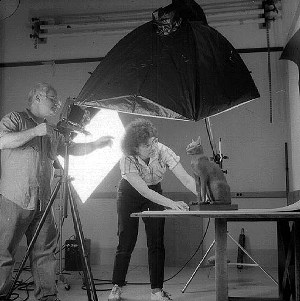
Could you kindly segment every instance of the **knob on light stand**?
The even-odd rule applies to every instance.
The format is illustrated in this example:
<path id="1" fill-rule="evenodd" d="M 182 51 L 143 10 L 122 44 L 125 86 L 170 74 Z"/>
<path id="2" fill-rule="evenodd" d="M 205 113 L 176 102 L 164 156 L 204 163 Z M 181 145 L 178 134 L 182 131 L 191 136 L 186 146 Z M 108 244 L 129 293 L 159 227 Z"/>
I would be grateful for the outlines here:
<path id="1" fill-rule="evenodd" d="M 211 160 L 212 160 L 217 164 L 218 164 L 223 172 L 223 173 L 227 174 L 227 170 L 223 170 L 223 161 L 224 159 L 228 159 L 229 157 L 225 155 L 222 154 L 221 142 L 221 138 L 219 138 L 219 153 L 214 153 L 212 158 L 211 156 Z"/>
<path id="2" fill-rule="evenodd" d="M 222 154 L 221 142 L 221 138 L 219 138 L 219 151 L 217 152 L 215 143 L 214 142 L 213 134 L 209 116 L 208 117 L 204 119 L 207 133 L 208 135 L 208 137 L 212 151 L 213 155 L 210 159 L 220 166 L 220 167 L 224 174 L 225 172 L 227 175 L 227 170 L 223 170 L 223 161 L 224 159 L 228 159 L 229 157 Z"/>

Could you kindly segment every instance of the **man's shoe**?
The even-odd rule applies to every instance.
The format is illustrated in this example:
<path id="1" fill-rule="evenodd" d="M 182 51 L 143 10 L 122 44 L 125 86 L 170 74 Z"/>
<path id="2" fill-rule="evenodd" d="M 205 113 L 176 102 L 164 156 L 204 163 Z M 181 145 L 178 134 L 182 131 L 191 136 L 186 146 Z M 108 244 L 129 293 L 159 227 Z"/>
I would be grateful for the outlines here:
<path id="1" fill-rule="evenodd" d="M 155 293 L 151 293 L 151 300 L 154 301 L 154 300 L 159 301 L 164 301 L 173 300 L 170 298 L 170 294 L 164 291 L 165 290 L 161 290 Z"/>
<path id="2" fill-rule="evenodd" d="M 122 287 L 119 287 L 119 286 L 115 284 L 112 289 L 108 298 L 108 300 L 113 301 L 111 300 L 116 301 L 122 300 L 121 299 Z"/>

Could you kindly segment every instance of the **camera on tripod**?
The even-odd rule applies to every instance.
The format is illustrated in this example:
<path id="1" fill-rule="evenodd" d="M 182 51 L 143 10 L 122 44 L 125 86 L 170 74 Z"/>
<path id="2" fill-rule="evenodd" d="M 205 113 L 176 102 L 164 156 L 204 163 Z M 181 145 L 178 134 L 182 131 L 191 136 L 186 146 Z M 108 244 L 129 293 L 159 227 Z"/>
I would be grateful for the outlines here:
<path id="1" fill-rule="evenodd" d="M 65 103 L 63 107 L 62 111 L 60 115 L 60 121 L 57 123 L 56 130 L 65 135 L 70 134 L 75 132 L 80 133 L 82 133 L 86 135 L 87 135 L 91 134 L 83 128 L 91 121 L 90 112 L 87 110 L 82 108 L 74 103 L 76 99 L 70 98 L 68 98 Z"/>

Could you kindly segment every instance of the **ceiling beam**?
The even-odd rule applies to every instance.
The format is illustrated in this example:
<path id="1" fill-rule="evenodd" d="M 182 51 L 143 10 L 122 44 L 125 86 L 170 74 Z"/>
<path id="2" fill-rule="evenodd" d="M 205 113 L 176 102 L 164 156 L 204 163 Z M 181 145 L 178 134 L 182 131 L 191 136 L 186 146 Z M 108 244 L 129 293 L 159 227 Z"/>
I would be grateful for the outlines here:
<path id="1" fill-rule="evenodd" d="M 93 58 L 87 58 L 65 59 L 61 59 L 44 61 L 34 61 L 14 62 L 0 63 L 0 68 L 17 67 L 30 66 L 47 65 L 51 66 L 52 65 L 66 64 L 77 63 L 98 62 L 99 62 L 105 58 L 103 57 L 97 57 Z M 268 52 L 281 52 L 284 48 L 279 46 L 280 47 L 274 47 L 266 48 L 268 47 L 256 48 L 247 48 L 235 49 L 240 53 L 256 53 L 261 52 L 259 53 Z"/>

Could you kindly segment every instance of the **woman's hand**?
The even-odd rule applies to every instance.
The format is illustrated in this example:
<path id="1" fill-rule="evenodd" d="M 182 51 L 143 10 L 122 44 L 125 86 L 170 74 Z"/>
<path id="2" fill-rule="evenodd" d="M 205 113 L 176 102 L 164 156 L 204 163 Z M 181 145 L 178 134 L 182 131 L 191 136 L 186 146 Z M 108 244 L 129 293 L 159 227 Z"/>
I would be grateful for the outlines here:
<path id="1" fill-rule="evenodd" d="M 172 202 L 169 206 L 170 208 L 174 210 L 189 211 L 189 206 L 183 201 L 172 201 Z"/>
<path id="2" fill-rule="evenodd" d="M 155 203 L 174 210 L 188 211 L 189 207 L 186 203 L 182 201 L 178 201 L 176 202 L 164 196 L 153 190 L 149 189 L 144 180 L 140 177 L 138 173 L 128 173 L 124 178 L 144 197 Z"/>

